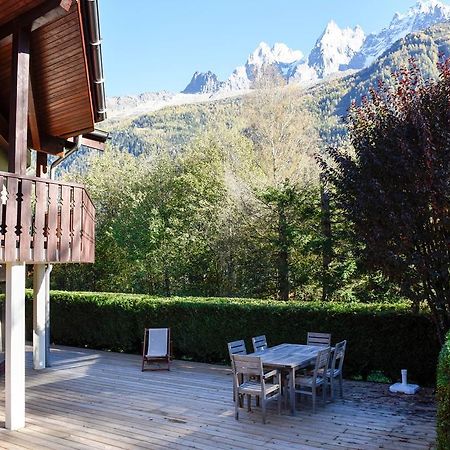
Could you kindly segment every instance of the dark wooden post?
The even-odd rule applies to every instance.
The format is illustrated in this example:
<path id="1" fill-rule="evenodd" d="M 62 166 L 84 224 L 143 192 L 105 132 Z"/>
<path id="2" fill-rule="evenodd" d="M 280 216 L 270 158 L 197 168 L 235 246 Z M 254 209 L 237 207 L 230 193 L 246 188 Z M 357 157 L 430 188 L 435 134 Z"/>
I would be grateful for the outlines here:
<path id="1" fill-rule="evenodd" d="M 42 152 L 36 152 L 36 177 L 43 177 L 44 174 L 47 174 L 48 167 L 47 158 L 47 154 L 46 154 Z"/>
<path id="2" fill-rule="evenodd" d="M 27 154 L 28 107 L 29 88 L 30 60 L 30 27 L 15 30 L 13 34 L 12 57 L 12 71 L 10 99 L 9 138 L 9 172 L 20 174 L 26 174 Z"/>

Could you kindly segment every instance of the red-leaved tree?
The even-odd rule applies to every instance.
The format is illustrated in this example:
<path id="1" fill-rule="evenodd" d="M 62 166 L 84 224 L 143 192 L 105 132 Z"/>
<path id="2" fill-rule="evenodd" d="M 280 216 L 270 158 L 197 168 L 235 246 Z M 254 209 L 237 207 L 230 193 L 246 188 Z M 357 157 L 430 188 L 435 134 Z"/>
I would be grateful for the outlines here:
<path id="1" fill-rule="evenodd" d="M 401 286 L 403 294 L 417 305 L 424 300 L 428 303 L 441 343 L 450 325 L 450 142 L 450 63 L 448 59 L 439 64 L 440 76 L 438 80 L 426 80 L 412 59 L 409 66 L 392 75 L 392 83 L 379 85 L 358 106 L 355 102 L 349 110 L 348 121 L 350 147 L 331 148 L 320 160 L 325 179 L 332 187 L 337 205 L 352 224 L 355 238 L 361 245 L 363 262 L 370 268 L 378 269 Z"/>

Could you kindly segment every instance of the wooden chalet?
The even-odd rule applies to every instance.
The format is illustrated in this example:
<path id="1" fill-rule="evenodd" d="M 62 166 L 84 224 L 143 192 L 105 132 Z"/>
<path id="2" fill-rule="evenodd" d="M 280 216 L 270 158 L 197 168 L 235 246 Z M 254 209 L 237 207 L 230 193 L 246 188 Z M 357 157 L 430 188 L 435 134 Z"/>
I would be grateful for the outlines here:
<path id="1" fill-rule="evenodd" d="M 107 137 L 95 128 L 106 116 L 97 0 L 1 0 L 0 18 L 0 263 L 3 267 L 6 285 L 5 324 L 5 426 L 9 429 L 19 429 L 25 425 L 25 290 L 26 264 L 34 266 L 33 345 L 33 363 L 35 370 L 46 367 L 46 331 L 49 325 L 49 279 L 52 263 L 88 263 L 94 261 L 95 211 L 92 201 L 82 185 L 55 180 L 52 176 L 53 168 L 83 145 L 101 150 Z"/>

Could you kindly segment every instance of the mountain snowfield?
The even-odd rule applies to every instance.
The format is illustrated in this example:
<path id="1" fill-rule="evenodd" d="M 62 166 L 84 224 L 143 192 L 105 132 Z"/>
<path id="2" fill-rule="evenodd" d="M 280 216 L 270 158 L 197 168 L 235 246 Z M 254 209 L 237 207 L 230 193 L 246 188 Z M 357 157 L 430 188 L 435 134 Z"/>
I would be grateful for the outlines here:
<path id="1" fill-rule="evenodd" d="M 111 97 L 107 99 L 109 117 L 113 119 L 157 110 L 167 106 L 195 103 L 219 99 L 244 94 L 251 90 L 257 72 L 263 68 L 270 67 L 274 69 L 290 83 L 298 83 L 306 87 L 326 79 L 342 76 L 362 69 L 370 65 L 397 41 L 410 33 L 423 30 L 435 24 L 450 20 L 450 6 L 439 0 L 420 0 L 404 14 L 396 13 L 388 26 L 378 32 L 366 35 L 360 26 L 341 29 L 332 19 L 328 24 L 307 57 L 301 51 L 291 49 L 283 43 L 276 43 L 271 47 L 264 41 L 249 55 L 244 65 L 237 67 L 225 81 L 220 81 L 212 71 L 203 72 L 195 72 L 190 82 L 181 93 L 161 92 L 119 97 Z"/>

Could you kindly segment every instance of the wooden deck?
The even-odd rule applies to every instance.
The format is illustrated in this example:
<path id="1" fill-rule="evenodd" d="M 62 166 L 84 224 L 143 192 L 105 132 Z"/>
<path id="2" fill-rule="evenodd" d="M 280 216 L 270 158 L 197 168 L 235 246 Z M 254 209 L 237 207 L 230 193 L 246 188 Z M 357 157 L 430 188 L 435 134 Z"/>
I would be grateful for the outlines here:
<path id="1" fill-rule="evenodd" d="M 319 403 L 318 412 L 313 416 L 308 400 L 299 401 L 297 416 L 291 417 L 286 411 L 279 417 L 274 404 L 268 411 L 268 424 L 262 425 L 260 412 L 256 407 L 251 414 L 242 409 L 239 422 L 234 419 L 230 370 L 226 367 L 177 361 L 173 365 L 171 372 L 141 372 L 139 356 L 64 347 L 53 349 L 53 367 L 39 372 L 31 370 L 31 353 L 27 353 L 27 393 L 26 397 L 27 425 L 25 429 L 13 432 L 0 428 L 0 448 L 56 449 L 107 448 L 133 449 L 137 448 L 204 449 L 396 449 L 420 449 L 433 448 L 435 437 L 435 406 L 429 389 L 414 398 L 390 395 L 386 385 L 360 382 L 345 382 L 345 401 L 338 400 L 323 407 Z M 4 420 L 4 379 L 0 376 L 0 427 Z"/>

